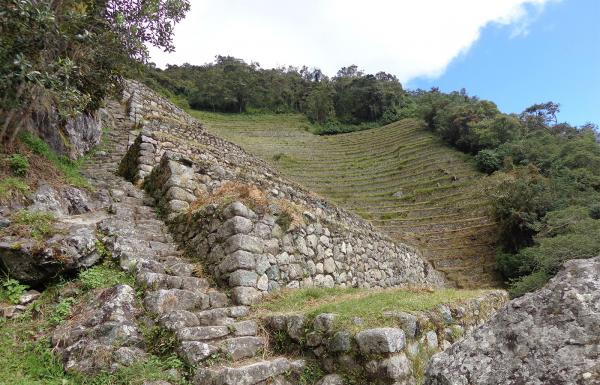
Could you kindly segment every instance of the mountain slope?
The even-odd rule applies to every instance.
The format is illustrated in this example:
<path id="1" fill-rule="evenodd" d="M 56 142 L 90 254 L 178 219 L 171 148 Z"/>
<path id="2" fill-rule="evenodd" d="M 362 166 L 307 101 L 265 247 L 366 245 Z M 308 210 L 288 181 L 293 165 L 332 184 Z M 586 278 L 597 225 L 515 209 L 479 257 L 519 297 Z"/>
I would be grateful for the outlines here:
<path id="1" fill-rule="evenodd" d="M 193 115 L 201 120 L 209 131 L 235 143 L 272 164 L 287 176 L 312 190 L 357 213 L 394 238 L 417 246 L 434 266 L 460 287 L 486 287 L 498 285 L 498 279 L 493 270 L 494 262 L 495 225 L 486 212 L 489 203 L 482 193 L 483 175 L 476 171 L 469 159 L 462 154 L 446 146 L 431 133 L 425 130 L 421 122 L 408 119 L 375 129 L 333 136 L 319 136 L 309 133 L 309 122 L 301 115 L 233 115 L 192 111 Z"/>

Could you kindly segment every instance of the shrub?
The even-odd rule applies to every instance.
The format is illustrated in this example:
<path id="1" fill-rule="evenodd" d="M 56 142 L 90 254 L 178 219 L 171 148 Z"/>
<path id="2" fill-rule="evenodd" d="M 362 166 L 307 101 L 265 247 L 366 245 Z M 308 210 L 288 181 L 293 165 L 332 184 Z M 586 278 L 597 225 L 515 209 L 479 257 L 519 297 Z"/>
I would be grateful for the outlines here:
<path id="1" fill-rule="evenodd" d="M 490 174 L 500 169 L 502 162 L 499 155 L 493 150 L 486 149 L 479 151 L 475 158 L 478 169 L 485 173 Z"/>
<path id="2" fill-rule="evenodd" d="M 6 278 L 1 284 L 0 298 L 4 298 L 10 302 L 14 304 L 18 304 L 21 296 L 29 287 L 20 283 L 19 281 L 10 278 Z"/>
<path id="3" fill-rule="evenodd" d="M 25 176 L 29 169 L 29 164 L 28 160 L 24 155 L 20 154 L 12 154 L 9 158 L 9 165 L 14 175 L 19 176 Z"/>
<path id="4" fill-rule="evenodd" d="M 597 204 L 593 204 L 589 209 L 589 213 L 590 217 L 596 220 L 600 220 L 600 203 L 595 203 Z"/>

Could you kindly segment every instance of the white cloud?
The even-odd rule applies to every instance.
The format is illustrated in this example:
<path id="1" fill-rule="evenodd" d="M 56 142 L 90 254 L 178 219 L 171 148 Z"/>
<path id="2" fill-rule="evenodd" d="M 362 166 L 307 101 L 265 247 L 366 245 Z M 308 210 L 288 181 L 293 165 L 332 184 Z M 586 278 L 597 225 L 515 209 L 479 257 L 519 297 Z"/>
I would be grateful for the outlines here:
<path id="1" fill-rule="evenodd" d="M 259 62 L 264 68 L 282 65 L 299 65 L 317 66 L 330 75 L 334 75 L 340 67 L 355 64 L 368 72 L 387 71 L 395 74 L 404 82 L 419 76 L 435 77 L 441 75 L 452 60 L 469 49 L 478 38 L 483 27 L 491 23 L 507 26 L 511 36 L 526 35 L 533 16 L 538 13 L 549 0 L 374 0 L 367 1 L 351 0 L 306 0 L 302 1 L 266 0 L 192 0 L 192 8 L 186 19 L 176 27 L 175 42 L 176 52 L 168 54 L 151 48 L 152 60 L 163 68 L 167 64 L 201 64 L 212 61 L 217 54 L 229 55 Z"/>

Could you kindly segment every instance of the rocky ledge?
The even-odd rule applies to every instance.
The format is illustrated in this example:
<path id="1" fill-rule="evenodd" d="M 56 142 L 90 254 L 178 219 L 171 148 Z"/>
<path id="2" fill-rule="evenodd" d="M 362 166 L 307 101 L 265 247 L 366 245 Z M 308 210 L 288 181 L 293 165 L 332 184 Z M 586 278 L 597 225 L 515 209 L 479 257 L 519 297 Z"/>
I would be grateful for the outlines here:
<path id="1" fill-rule="evenodd" d="M 600 384 L 600 256 L 593 259 L 567 261 L 563 268 L 544 288 L 509 302 L 488 322 L 476 330 L 469 336 L 449 349 L 433 357 L 426 374 L 426 385 L 520 385 L 577 384 Z"/>

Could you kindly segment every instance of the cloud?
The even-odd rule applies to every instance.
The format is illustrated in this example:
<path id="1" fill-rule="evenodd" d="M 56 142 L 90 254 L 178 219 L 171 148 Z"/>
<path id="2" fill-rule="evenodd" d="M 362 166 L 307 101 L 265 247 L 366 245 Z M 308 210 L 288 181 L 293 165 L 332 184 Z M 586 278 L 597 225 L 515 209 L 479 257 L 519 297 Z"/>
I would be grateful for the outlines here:
<path id="1" fill-rule="evenodd" d="M 355 64 L 368 72 L 386 71 L 396 74 L 402 82 L 419 77 L 436 77 L 441 75 L 452 60 L 469 49 L 479 38 L 482 28 L 493 23 L 507 27 L 507 32 L 513 37 L 526 34 L 533 18 L 550 0 L 401 0 L 306 0 L 302 1 L 264 0 L 192 0 L 192 8 L 186 19 L 177 26 L 175 32 L 176 52 L 168 54 L 152 48 L 151 59 L 162 68 L 167 64 L 201 64 L 212 61 L 217 54 L 230 55 L 249 61 L 257 61 L 265 68 L 286 65 L 320 67 L 326 74 L 333 75 L 343 66 Z"/>

